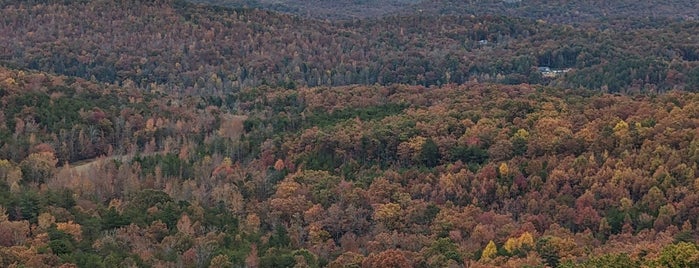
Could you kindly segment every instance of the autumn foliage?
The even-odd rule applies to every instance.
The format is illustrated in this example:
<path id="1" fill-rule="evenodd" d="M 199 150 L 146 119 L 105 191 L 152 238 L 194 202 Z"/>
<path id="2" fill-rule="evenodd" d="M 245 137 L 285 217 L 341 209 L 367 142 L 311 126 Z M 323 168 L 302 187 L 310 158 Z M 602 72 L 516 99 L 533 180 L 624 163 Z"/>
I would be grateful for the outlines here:
<path id="1" fill-rule="evenodd" d="M 7 1 L 0 4 L 0 58 L 4 65 L 0 69 L 0 267 L 654 267 L 694 267 L 699 265 L 698 233 L 699 217 L 699 101 L 696 58 L 691 40 L 698 27 L 692 21 L 673 21 L 668 28 L 614 25 L 606 29 L 553 25 L 529 20 L 487 16 L 419 16 L 422 22 L 409 15 L 342 22 L 321 22 L 260 10 L 218 8 L 168 1 Z M 543 79 L 535 67 L 542 63 L 578 69 L 552 80 Z M 493 47 L 478 47 L 484 37 Z M 618 43 L 604 42 L 614 36 Z"/>

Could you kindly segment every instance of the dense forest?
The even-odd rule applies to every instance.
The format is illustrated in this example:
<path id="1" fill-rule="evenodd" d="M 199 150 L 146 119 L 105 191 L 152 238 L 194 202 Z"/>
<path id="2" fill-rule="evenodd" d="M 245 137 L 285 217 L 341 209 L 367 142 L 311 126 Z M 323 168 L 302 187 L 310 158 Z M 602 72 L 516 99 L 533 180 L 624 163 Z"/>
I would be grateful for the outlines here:
<path id="1" fill-rule="evenodd" d="M 317 19 L 342 20 L 358 18 L 369 18 L 382 16 L 415 9 L 414 6 L 421 2 L 418 0 L 366 0 L 344 1 L 327 1 L 323 0 L 289 1 L 261 0 L 186 0 L 190 2 L 226 7 L 239 8 L 256 8 L 276 11 Z"/>
<path id="2" fill-rule="evenodd" d="M 627 267 L 697 265 L 696 228 L 699 220 L 697 186 L 699 94 L 675 92 L 650 96 L 628 96 L 527 85 L 512 86 L 477 83 L 431 87 L 402 85 L 299 88 L 254 87 L 220 97 L 175 97 L 90 82 L 83 79 L 3 69 L 2 76 L 0 196 L 4 217 L 0 221 L 1 265 L 56 266 L 62 263 L 101 267 L 154 266 L 342 267 L 356 265 L 370 267 L 509 266 L 607 267 L 612 264 Z"/>
<path id="3" fill-rule="evenodd" d="M 321 20 L 266 10 L 199 5 L 183 1 L 0 1 L 0 242 L 0 267 L 640 267 L 699 267 L 699 53 L 697 21 L 662 15 L 685 3 L 673 0 L 650 16 L 574 24 L 508 13 L 479 14 L 402 13 L 352 20 Z M 508 0 L 507 8 L 524 9 L 526 4 Z"/>
<path id="4" fill-rule="evenodd" d="M 1 5 L 0 34 L 0 63 L 17 68 L 27 68 L 119 85 L 130 82 L 147 89 L 159 85 L 181 92 L 215 93 L 233 91 L 252 86 L 268 85 L 292 88 L 298 86 L 338 86 L 355 84 L 378 85 L 404 84 L 430 86 L 473 81 L 512 84 L 526 83 L 601 90 L 608 92 L 662 92 L 672 89 L 694 90 L 699 87 L 699 21 L 667 19 L 640 19 L 633 23 L 613 20 L 608 27 L 578 26 L 555 24 L 523 18 L 488 15 L 451 15 L 437 16 L 419 13 L 362 20 L 332 22 L 320 21 L 254 9 L 233 9 L 194 5 L 184 2 L 165 1 L 132 2 L 127 1 L 44 1 L 40 3 L 7 1 Z M 537 67 L 572 70 L 558 77 L 544 77 Z"/>
<path id="5" fill-rule="evenodd" d="M 543 20 L 560 23 L 581 24 L 589 23 L 604 26 L 606 22 L 619 20 L 626 21 L 632 21 L 651 18 L 656 19 L 660 18 L 687 19 L 691 20 L 699 18 L 699 2 L 692 0 L 641 1 L 625 0 L 610 1 L 596 0 L 575 1 L 571 0 L 474 0 L 466 1 L 444 0 L 437 0 L 433 1 L 422 1 L 414 7 L 425 12 L 432 12 L 440 14 L 454 14 L 463 13 L 476 15 L 481 14 L 492 14 Z"/>
<path id="6" fill-rule="evenodd" d="M 287 1 L 265 0 L 187 0 L 191 2 L 230 7 L 252 7 L 272 10 L 294 14 L 306 17 L 336 20 L 377 17 L 393 14 L 420 12 L 434 14 L 501 15 L 534 19 L 542 19 L 553 22 L 574 23 L 599 23 L 610 20 L 623 20 L 645 18 L 672 18 L 695 19 L 699 16 L 699 2 L 691 0 L 640 1 L 626 0 L 608 1 L 534 0 L 474 0 L 464 1 L 442 0 L 391 0 L 387 1 L 371 0 L 340 1 L 306 0 L 301 1 L 295 0 Z"/>

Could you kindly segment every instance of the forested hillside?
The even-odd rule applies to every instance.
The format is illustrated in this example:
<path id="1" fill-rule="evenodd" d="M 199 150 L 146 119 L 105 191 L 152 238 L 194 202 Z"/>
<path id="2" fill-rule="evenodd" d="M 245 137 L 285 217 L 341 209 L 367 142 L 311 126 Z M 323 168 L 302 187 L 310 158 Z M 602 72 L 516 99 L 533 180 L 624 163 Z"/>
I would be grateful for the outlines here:
<path id="1" fill-rule="evenodd" d="M 576 24 L 604 25 L 608 22 L 612 21 L 631 22 L 646 19 L 687 19 L 691 20 L 699 18 L 699 2 L 692 0 L 642 1 L 626 0 L 609 1 L 599 0 L 586 0 L 582 1 L 568 0 L 475 0 L 465 1 L 443 0 L 423 1 L 415 7 L 426 12 L 433 12 L 443 14 L 457 14 L 461 13 L 472 14 L 485 14 L 504 15 L 510 17 L 518 17 L 544 20 L 557 23 Z"/>
<path id="2" fill-rule="evenodd" d="M 252 7 L 285 12 L 307 17 L 337 20 L 378 17 L 390 14 L 404 13 L 408 14 L 418 12 L 437 14 L 500 15 L 545 20 L 558 23 L 590 23 L 597 24 L 612 20 L 634 20 L 648 18 L 699 19 L 699 2 L 691 0 L 641 1 L 625 0 L 607 1 L 533 0 L 475 0 L 463 1 L 441 0 L 424 1 L 418 0 L 397 0 L 385 1 L 373 0 L 351 1 L 306 1 L 244 0 L 189 0 L 190 2 L 203 3 L 221 6 L 234 7 Z"/>
<path id="3" fill-rule="evenodd" d="M 328 1 L 324 0 L 298 1 L 251 0 L 192 0 L 188 2 L 200 3 L 225 7 L 242 8 L 256 8 L 288 13 L 310 18 L 319 19 L 341 20 L 361 18 L 371 18 L 413 10 L 412 7 L 421 2 L 418 0 L 371 0 L 349 1 Z"/>
<path id="4" fill-rule="evenodd" d="M 551 19 L 506 13 L 397 12 L 387 16 L 348 20 L 322 20 L 256 9 L 204 6 L 182 1 L 50 1 L 0 1 L 0 267 L 699 267 L 699 63 L 698 22 L 665 14 L 692 1 L 669 1 L 667 5 L 641 4 L 655 8 L 652 15 L 562 25 L 564 11 L 552 11 Z M 544 1 L 508 1 L 506 8 L 522 9 Z M 589 9 L 590 14 L 629 2 L 621 1 Z M 501 2 L 468 1 L 462 5 L 502 6 Z M 593 5 L 597 1 L 567 2 L 571 9 Z"/>
<path id="5" fill-rule="evenodd" d="M 574 27 L 512 17 L 493 16 L 413 14 L 345 22 L 326 22 L 279 14 L 267 11 L 199 6 L 177 1 L 49 1 L 42 3 L 5 1 L 0 12 L 0 60 L 9 66 L 34 69 L 115 84 L 134 83 L 140 88 L 148 89 L 161 84 L 171 91 L 209 93 L 236 90 L 250 86 L 266 85 L 288 87 L 363 84 L 389 85 L 395 83 L 430 86 L 473 81 L 513 84 L 523 83 L 594 89 L 615 92 L 662 92 L 673 88 L 689 90 L 699 89 L 699 48 L 697 41 L 699 26 L 696 21 L 659 20 L 640 20 L 603 29 L 587 26 Z M 572 70 L 564 75 L 545 77 L 536 67 Z"/>
<path id="6" fill-rule="evenodd" d="M 0 198 L 4 216 L 0 221 L 0 253 L 3 267 L 15 264 L 36 267 L 74 263 L 81 267 L 165 266 L 212 267 L 363 266 L 431 267 L 468 265 L 472 267 L 509 266 L 607 267 L 613 264 L 629 267 L 697 264 L 697 186 L 699 95 L 675 92 L 656 96 L 625 96 L 525 85 L 511 86 L 475 83 L 429 87 L 403 85 L 299 88 L 255 87 L 217 97 L 180 97 L 163 93 L 140 93 L 132 88 L 111 86 L 63 76 L 3 69 L 0 86 L 3 106 L 1 115 Z M 89 159 L 90 167 L 72 161 L 97 156 L 132 156 Z"/>

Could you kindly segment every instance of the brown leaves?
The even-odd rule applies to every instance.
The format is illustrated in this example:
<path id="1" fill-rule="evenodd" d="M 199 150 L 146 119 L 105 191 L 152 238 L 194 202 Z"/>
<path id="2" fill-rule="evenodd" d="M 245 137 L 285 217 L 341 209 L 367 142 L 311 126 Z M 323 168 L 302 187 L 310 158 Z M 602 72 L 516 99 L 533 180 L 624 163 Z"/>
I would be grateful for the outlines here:
<path id="1" fill-rule="evenodd" d="M 250 252 L 247 257 L 246 256 L 245 263 L 246 267 L 255 268 L 259 267 L 259 260 L 257 246 L 256 244 L 252 244 Z"/>
<path id="2" fill-rule="evenodd" d="M 295 214 L 302 215 L 310 207 L 311 203 L 307 200 L 302 188 L 301 184 L 287 178 L 278 184 L 276 192 L 274 196 L 270 201 L 270 206 L 274 211 L 274 215 L 280 216 L 283 219 L 288 219 Z"/>
<path id="3" fill-rule="evenodd" d="M 219 136 L 230 139 L 235 141 L 239 139 L 244 132 L 243 123 L 247 118 L 247 116 L 227 115 L 223 115 L 221 118 L 221 125 L 218 131 Z"/>
<path id="4" fill-rule="evenodd" d="M 8 247 L 18 245 L 22 245 L 29 238 L 30 232 L 30 225 L 28 221 L 4 221 L 0 223 L 0 245 Z"/>
<path id="5" fill-rule="evenodd" d="M 275 163 L 274 165 L 274 169 L 277 171 L 280 171 L 284 169 L 285 167 L 284 161 L 282 159 L 278 159 Z"/>
<path id="6" fill-rule="evenodd" d="M 388 250 L 378 253 L 373 253 L 366 257 L 362 262 L 362 267 L 370 268 L 370 267 L 405 268 L 413 267 L 411 263 L 402 251 L 393 249 L 394 250 Z"/>
<path id="7" fill-rule="evenodd" d="M 73 238 L 77 241 L 81 241 L 82 239 L 82 226 L 72 221 L 67 221 L 69 222 L 61 222 L 56 224 L 57 229 L 73 236 Z"/>
<path id="8" fill-rule="evenodd" d="M 188 215 L 187 214 L 183 214 L 180 218 L 177 223 L 177 230 L 181 233 L 191 236 L 193 236 L 195 233 L 192 223 Z"/>
<path id="9" fill-rule="evenodd" d="M 5 182 L 11 186 L 19 183 L 22 178 L 22 172 L 20 167 L 7 160 L 0 159 L 0 180 Z"/>

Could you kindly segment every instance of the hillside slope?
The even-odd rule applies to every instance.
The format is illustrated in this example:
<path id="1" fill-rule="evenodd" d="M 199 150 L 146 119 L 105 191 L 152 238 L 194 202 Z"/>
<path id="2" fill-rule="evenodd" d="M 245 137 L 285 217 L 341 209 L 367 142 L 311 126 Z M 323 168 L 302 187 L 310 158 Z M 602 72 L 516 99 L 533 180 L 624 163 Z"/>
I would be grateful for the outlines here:
<path id="1" fill-rule="evenodd" d="M 432 87 L 400 85 L 296 88 L 254 87 L 216 97 L 186 97 L 165 93 L 140 93 L 136 90 L 43 73 L 0 69 L 0 216 L 0 265 L 42 267 L 73 263 L 81 267 L 122 266 L 281 266 L 306 265 L 313 267 L 359 265 L 378 268 L 395 262 L 404 267 L 440 267 L 445 266 L 494 267 L 551 266 L 580 267 L 697 265 L 692 258 L 676 260 L 678 254 L 697 256 L 697 164 L 699 160 L 699 95 L 692 93 L 673 92 L 655 96 L 626 96 L 525 85 L 512 86 L 478 83 Z M 71 162 L 93 152 L 114 156 L 75 173 Z"/>
<path id="2" fill-rule="evenodd" d="M 440 0 L 434 1 L 412 0 L 376 1 L 369 0 L 363 1 L 292 1 L 254 0 L 189 0 L 192 2 L 231 7 L 253 7 L 290 13 L 312 18 L 331 19 L 350 19 L 380 17 L 390 14 L 420 12 L 438 14 L 498 15 L 545 20 L 558 23 L 602 23 L 609 20 L 623 20 L 630 21 L 649 18 L 660 19 L 664 18 L 681 19 L 699 19 L 699 2 L 691 0 L 654 1 L 635 1 L 631 0 L 607 1 L 597 1 L 591 0 L 581 1 L 559 0 L 478 0 L 462 1 Z"/>
<path id="3" fill-rule="evenodd" d="M 514 84 L 522 83 L 545 84 L 576 88 L 600 89 L 615 92 L 659 92 L 674 88 L 692 90 L 699 88 L 699 48 L 695 39 L 699 34 L 699 25 L 692 21 L 644 20 L 602 29 L 584 26 L 575 27 L 517 18 L 490 16 L 412 14 L 348 22 L 325 22 L 259 10 L 235 9 L 191 5 L 179 1 L 133 2 L 125 1 L 50 1 L 46 4 L 5 1 L 0 12 L 0 34 L 0 61 L 9 66 L 39 70 L 115 84 L 133 83 L 144 90 L 163 85 L 169 91 L 211 93 L 229 92 L 250 86 L 270 85 L 283 87 L 362 84 L 366 85 L 399 83 L 428 86 L 475 81 Z M 574 70 L 564 75 L 549 77 L 539 71 L 537 67 Z"/>

